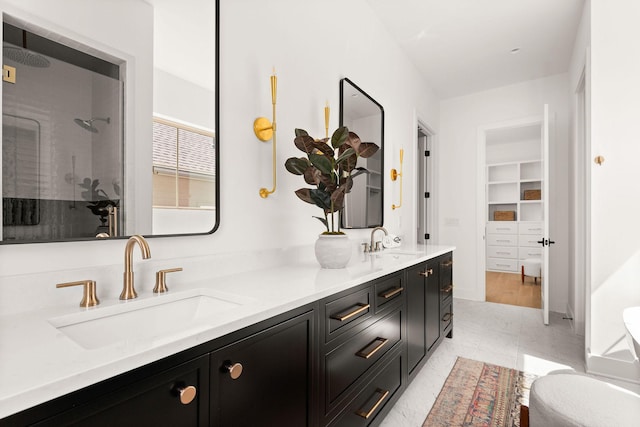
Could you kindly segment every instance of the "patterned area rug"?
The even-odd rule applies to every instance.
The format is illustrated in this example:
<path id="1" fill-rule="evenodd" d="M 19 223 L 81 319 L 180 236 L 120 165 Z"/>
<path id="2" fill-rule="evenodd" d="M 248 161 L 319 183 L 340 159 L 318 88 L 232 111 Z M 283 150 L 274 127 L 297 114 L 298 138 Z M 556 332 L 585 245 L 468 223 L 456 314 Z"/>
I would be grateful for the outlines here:
<path id="1" fill-rule="evenodd" d="M 537 376 L 512 369 L 459 357 L 455 364 L 422 427 L 447 426 L 496 426 L 520 426 L 520 405 L 527 405 L 531 383 Z"/>

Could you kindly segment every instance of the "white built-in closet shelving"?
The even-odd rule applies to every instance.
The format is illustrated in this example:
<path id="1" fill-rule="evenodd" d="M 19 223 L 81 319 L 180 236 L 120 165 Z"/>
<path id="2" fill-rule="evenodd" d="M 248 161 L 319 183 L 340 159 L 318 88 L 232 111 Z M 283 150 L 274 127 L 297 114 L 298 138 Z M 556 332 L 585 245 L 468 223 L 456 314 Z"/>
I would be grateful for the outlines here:
<path id="1" fill-rule="evenodd" d="M 487 165 L 487 190 L 488 220 L 493 221 L 495 211 L 515 211 L 515 221 L 543 221 L 541 200 L 524 200 L 525 190 L 540 190 L 542 183 L 542 164 L 540 160 L 529 160 Z"/>
<path id="2" fill-rule="evenodd" d="M 486 196 L 488 213 L 487 234 L 487 269 L 493 271 L 519 272 L 522 267 L 522 260 L 530 258 L 539 258 L 541 254 L 541 249 L 538 243 L 542 236 L 543 228 L 543 209 L 542 200 L 525 200 L 525 190 L 542 190 L 542 162 L 538 160 L 522 160 L 510 162 L 487 164 L 487 175 Z M 515 219 L 511 221 L 493 221 L 495 211 L 515 211 Z"/>

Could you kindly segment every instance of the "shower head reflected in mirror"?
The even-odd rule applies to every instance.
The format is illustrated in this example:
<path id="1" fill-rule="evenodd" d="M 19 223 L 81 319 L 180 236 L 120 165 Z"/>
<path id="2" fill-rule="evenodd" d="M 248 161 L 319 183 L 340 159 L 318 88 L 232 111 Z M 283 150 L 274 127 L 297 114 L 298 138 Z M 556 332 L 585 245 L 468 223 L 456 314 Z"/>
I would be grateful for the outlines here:
<path id="1" fill-rule="evenodd" d="M 3 55 L 11 60 L 16 62 L 20 64 L 26 65 L 31 67 L 42 68 L 48 68 L 50 65 L 50 61 L 44 56 L 24 48 L 19 47 L 7 46 L 3 46 Z"/>
<path id="2" fill-rule="evenodd" d="M 97 117 L 96 118 L 86 119 L 82 119 L 78 118 L 74 119 L 74 122 L 84 129 L 89 131 L 93 133 L 98 133 L 98 129 L 93 125 L 93 122 L 98 121 L 103 121 L 107 123 L 108 125 L 110 122 L 110 117 L 105 118 L 101 118 Z"/>

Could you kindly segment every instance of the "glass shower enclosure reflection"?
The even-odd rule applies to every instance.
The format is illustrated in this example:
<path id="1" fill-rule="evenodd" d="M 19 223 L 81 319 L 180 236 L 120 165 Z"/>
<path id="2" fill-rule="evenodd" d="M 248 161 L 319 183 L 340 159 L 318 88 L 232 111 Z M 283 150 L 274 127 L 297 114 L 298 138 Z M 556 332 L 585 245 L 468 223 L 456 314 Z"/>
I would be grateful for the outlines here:
<path id="1" fill-rule="evenodd" d="M 2 104 L 2 241 L 21 242 L 51 241 L 71 239 L 94 238 L 101 233 L 116 235 L 125 208 L 123 200 L 123 107 L 123 87 L 118 66 L 62 44 L 29 32 L 15 25 L 4 22 L 3 55 L 4 74 Z"/>

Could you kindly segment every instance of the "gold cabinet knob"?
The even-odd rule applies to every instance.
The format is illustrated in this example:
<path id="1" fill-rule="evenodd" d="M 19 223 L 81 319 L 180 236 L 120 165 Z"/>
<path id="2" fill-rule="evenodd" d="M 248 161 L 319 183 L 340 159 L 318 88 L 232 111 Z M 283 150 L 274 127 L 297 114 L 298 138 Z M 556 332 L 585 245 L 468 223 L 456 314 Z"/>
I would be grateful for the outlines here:
<path id="1" fill-rule="evenodd" d="M 243 367 L 241 363 L 235 363 L 227 362 L 224 367 L 228 372 L 232 380 L 238 379 L 241 375 L 243 370 Z"/>
<path id="2" fill-rule="evenodd" d="M 176 389 L 179 395 L 180 401 L 183 405 L 187 405 L 192 402 L 195 398 L 197 394 L 197 390 L 195 386 L 189 385 L 191 386 L 180 387 Z"/>

